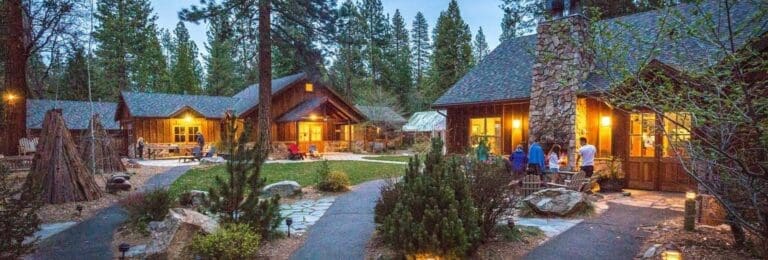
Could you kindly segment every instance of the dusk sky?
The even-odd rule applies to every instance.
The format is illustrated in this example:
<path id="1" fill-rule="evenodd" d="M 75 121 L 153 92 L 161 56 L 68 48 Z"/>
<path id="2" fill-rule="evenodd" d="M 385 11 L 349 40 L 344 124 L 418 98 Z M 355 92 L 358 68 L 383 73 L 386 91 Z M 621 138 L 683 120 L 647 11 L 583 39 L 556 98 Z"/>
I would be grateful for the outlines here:
<path id="1" fill-rule="evenodd" d="M 500 0 L 458 0 L 462 18 L 471 28 L 473 40 L 479 27 L 482 27 L 490 48 L 495 48 L 499 43 L 498 39 L 501 33 L 500 24 L 503 14 L 499 6 Z M 431 32 L 441 11 L 446 10 L 450 0 L 382 0 L 385 11 L 391 15 L 399 9 L 407 24 L 410 32 L 412 22 L 417 12 L 421 11 L 426 17 Z M 152 0 L 152 5 L 158 17 L 157 23 L 160 28 L 165 28 L 172 31 L 178 22 L 178 11 L 195 4 L 199 4 L 199 0 L 178 0 L 174 1 L 164 0 Z M 206 40 L 207 25 L 203 23 L 198 24 L 186 23 L 192 38 L 197 44 L 201 52 L 205 52 L 204 44 Z"/>

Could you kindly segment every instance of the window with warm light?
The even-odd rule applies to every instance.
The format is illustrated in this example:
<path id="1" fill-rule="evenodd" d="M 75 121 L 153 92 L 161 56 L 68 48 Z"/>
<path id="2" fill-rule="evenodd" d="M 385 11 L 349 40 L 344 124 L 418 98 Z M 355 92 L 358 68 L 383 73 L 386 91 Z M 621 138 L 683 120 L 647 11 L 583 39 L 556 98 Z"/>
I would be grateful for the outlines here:
<path id="1" fill-rule="evenodd" d="M 322 123 L 304 122 L 299 122 L 299 142 L 307 142 L 322 141 L 323 125 Z"/>
<path id="2" fill-rule="evenodd" d="M 173 137 L 175 143 L 187 143 L 196 142 L 196 133 L 200 131 L 200 126 L 187 126 L 177 125 L 173 127 Z"/>
<path id="3" fill-rule="evenodd" d="M 313 83 L 306 83 L 305 86 L 305 91 L 308 92 L 313 92 L 314 90 L 314 88 Z"/>
<path id="4" fill-rule="evenodd" d="M 598 136 L 597 144 L 598 154 L 596 154 L 600 157 L 608 157 L 612 155 L 612 127 L 611 129 L 612 121 L 611 116 L 605 115 L 600 117 L 600 127 L 597 132 Z"/>
<path id="5" fill-rule="evenodd" d="M 691 114 L 689 113 L 664 113 L 664 130 L 665 138 L 663 138 L 663 156 L 668 157 L 679 155 L 685 155 L 687 145 L 691 138 L 690 130 L 692 125 Z"/>
<path id="6" fill-rule="evenodd" d="M 655 136 L 656 116 L 654 113 L 634 113 L 630 115 L 630 157 L 655 157 L 655 148 L 656 140 Z"/>
<path id="7" fill-rule="evenodd" d="M 470 118 L 470 145 L 474 147 L 483 139 L 487 140 L 491 153 L 497 154 L 501 151 L 499 146 L 501 138 L 501 117 L 492 117 L 490 118 Z"/>

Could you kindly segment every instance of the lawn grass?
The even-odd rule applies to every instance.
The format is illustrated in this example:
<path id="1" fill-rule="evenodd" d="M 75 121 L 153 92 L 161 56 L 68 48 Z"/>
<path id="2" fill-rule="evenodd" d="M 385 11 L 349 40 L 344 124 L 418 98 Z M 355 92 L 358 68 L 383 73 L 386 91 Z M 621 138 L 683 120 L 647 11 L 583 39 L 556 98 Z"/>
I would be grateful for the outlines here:
<path id="1" fill-rule="evenodd" d="M 405 165 L 359 161 L 328 161 L 331 171 L 340 171 L 345 172 L 348 176 L 352 185 L 355 185 L 370 180 L 378 179 L 402 175 L 404 173 Z M 287 180 L 297 181 L 302 186 L 314 185 L 316 182 L 316 173 L 322 162 L 318 161 L 316 162 L 298 163 L 270 163 L 263 166 L 262 177 L 266 178 L 266 184 Z M 211 186 L 214 185 L 215 176 L 220 176 L 223 178 L 228 178 L 225 165 L 219 165 L 213 167 L 192 169 L 180 177 L 171 185 L 170 190 L 171 194 L 175 196 L 187 190 L 199 190 L 208 191 Z"/>
<path id="2" fill-rule="evenodd" d="M 364 159 L 373 160 L 388 161 L 405 162 L 409 162 L 409 159 L 413 157 L 411 156 L 397 155 L 387 155 L 383 156 L 371 156 L 361 157 Z"/>

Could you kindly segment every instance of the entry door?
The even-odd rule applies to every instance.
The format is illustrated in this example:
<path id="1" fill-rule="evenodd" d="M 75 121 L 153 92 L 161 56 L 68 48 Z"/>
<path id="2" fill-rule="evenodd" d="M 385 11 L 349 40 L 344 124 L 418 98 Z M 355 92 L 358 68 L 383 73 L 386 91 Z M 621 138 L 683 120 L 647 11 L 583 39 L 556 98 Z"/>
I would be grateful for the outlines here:
<path id="1" fill-rule="evenodd" d="M 692 178 L 688 176 L 679 159 L 687 160 L 688 156 L 686 149 L 687 145 L 691 138 L 691 115 L 688 113 L 664 113 L 663 125 L 664 134 L 660 164 L 660 190 L 665 191 L 674 191 L 683 192 L 695 189 L 695 182 Z"/>
<path id="2" fill-rule="evenodd" d="M 323 123 L 317 122 L 299 122 L 299 147 L 302 152 L 307 152 L 310 146 L 311 145 L 315 145 L 320 153 L 324 151 L 323 142 Z"/>
<path id="3" fill-rule="evenodd" d="M 658 161 L 656 156 L 657 150 L 656 142 L 657 138 L 656 123 L 657 119 L 655 113 L 632 113 L 630 116 L 630 132 L 629 136 L 630 146 L 628 165 L 628 188 L 653 190 L 656 189 L 657 174 L 659 170 Z"/>

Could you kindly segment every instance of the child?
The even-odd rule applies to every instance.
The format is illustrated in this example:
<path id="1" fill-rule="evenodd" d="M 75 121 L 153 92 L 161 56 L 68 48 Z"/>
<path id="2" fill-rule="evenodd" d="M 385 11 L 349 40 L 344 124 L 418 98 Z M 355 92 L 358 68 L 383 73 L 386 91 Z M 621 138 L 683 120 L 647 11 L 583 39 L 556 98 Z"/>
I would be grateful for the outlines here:
<path id="1" fill-rule="evenodd" d="M 549 172 L 551 175 L 550 179 L 551 178 L 558 178 L 559 180 L 559 156 L 561 148 L 558 144 L 554 144 L 556 145 L 553 145 L 548 154 L 548 164 Z"/>
<path id="2" fill-rule="evenodd" d="M 513 178 L 521 177 L 525 174 L 525 170 L 527 162 L 527 157 L 523 149 L 523 145 L 518 145 L 515 150 L 510 156 L 510 160 L 512 164 L 512 168 Z"/>

